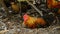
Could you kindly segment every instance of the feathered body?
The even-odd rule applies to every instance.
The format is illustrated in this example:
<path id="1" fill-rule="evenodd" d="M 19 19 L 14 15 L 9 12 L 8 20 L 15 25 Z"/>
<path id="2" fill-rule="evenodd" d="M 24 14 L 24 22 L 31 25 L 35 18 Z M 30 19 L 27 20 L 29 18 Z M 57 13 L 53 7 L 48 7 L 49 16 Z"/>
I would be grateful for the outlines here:
<path id="1" fill-rule="evenodd" d="M 16 4 L 13 2 L 11 2 L 11 7 L 14 12 L 15 10 L 15 13 L 19 13 L 20 9 L 20 7 Z"/>
<path id="2" fill-rule="evenodd" d="M 38 24 L 42 26 L 44 26 L 46 23 L 43 18 L 39 18 L 28 16 L 30 15 L 25 14 L 23 17 L 24 21 L 23 24 L 26 26 L 30 28 L 36 28 Z"/>
<path id="3" fill-rule="evenodd" d="M 49 8 L 54 9 L 55 8 L 59 9 L 56 11 L 57 14 L 60 14 L 60 1 L 58 0 L 47 0 L 48 9 Z M 55 10 L 53 11 L 55 12 Z"/>
<path id="4" fill-rule="evenodd" d="M 49 8 L 60 8 L 60 2 L 57 0 L 47 0 L 48 9 Z"/>

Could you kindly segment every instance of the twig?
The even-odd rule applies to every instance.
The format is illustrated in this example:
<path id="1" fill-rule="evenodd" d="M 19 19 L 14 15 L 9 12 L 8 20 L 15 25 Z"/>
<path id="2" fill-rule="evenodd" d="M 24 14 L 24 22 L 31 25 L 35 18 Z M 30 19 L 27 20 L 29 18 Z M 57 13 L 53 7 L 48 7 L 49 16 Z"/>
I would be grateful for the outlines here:
<path id="1" fill-rule="evenodd" d="M 35 7 L 37 6 L 35 6 L 31 3 L 28 1 L 26 2 L 33 7 L 41 16 L 43 16 L 42 11 L 41 11 L 37 8 Z"/>

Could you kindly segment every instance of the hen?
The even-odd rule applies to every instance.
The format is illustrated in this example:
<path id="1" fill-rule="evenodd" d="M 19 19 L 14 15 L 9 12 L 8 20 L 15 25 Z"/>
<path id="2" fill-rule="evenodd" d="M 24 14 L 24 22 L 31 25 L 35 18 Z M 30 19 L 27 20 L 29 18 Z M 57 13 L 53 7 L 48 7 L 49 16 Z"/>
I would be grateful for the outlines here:
<path id="1" fill-rule="evenodd" d="M 48 6 L 48 8 L 55 9 L 54 11 L 55 13 L 60 14 L 60 1 L 59 0 L 47 0 L 47 6 Z M 57 8 L 57 9 L 54 8 Z M 58 10 L 57 9 L 58 9 Z"/>
<path id="2" fill-rule="evenodd" d="M 16 2 L 11 2 L 11 6 L 13 11 L 15 11 L 15 13 L 19 13 L 20 9 L 18 5 L 16 4 L 14 3 Z"/>
<path id="3" fill-rule="evenodd" d="M 58 5 L 60 5 L 58 1 L 54 0 L 47 0 L 48 9 L 49 8 L 59 8 L 60 6 Z"/>
<path id="4" fill-rule="evenodd" d="M 39 27 L 36 25 L 41 25 L 42 26 L 46 25 L 46 23 L 44 19 L 43 18 L 39 18 L 28 16 L 30 15 L 25 14 L 23 17 L 24 20 L 23 25 L 24 25 L 29 28 L 34 28 Z"/>

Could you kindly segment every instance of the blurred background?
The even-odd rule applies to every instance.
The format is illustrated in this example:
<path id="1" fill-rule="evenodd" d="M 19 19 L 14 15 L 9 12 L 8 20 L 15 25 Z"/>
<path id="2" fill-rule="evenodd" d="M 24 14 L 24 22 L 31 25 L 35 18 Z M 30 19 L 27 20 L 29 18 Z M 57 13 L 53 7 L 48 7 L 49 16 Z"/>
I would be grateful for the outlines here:
<path id="1" fill-rule="evenodd" d="M 0 0 L 0 34 L 60 34 L 60 1 L 58 0 Z M 43 18 L 46 23 L 44 26 L 38 25 L 37 23 L 37 27 L 33 29 L 29 28 L 25 28 L 23 24 L 22 24 L 24 21 L 23 16 L 26 14 L 30 15 L 29 16 L 34 18 L 34 20 L 31 19 L 33 22 L 34 23 L 35 18 Z M 31 21 L 28 22 L 31 24 Z M 39 21 L 38 19 L 37 22 Z M 41 20 L 41 22 L 42 22 L 42 21 Z M 35 26 L 35 25 L 34 24 L 34 26 Z"/>

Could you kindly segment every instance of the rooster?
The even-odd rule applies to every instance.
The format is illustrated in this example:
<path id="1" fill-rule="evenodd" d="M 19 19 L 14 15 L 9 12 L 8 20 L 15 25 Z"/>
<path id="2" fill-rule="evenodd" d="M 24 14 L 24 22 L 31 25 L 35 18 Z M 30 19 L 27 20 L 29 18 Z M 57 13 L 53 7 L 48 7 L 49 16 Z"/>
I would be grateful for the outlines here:
<path id="1" fill-rule="evenodd" d="M 42 26 L 46 25 L 46 23 L 44 19 L 43 18 L 39 18 L 28 16 L 30 15 L 25 14 L 23 17 L 24 20 L 23 25 L 24 25 L 29 28 L 34 28 L 39 27 L 36 25 L 41 25 Z"/>

